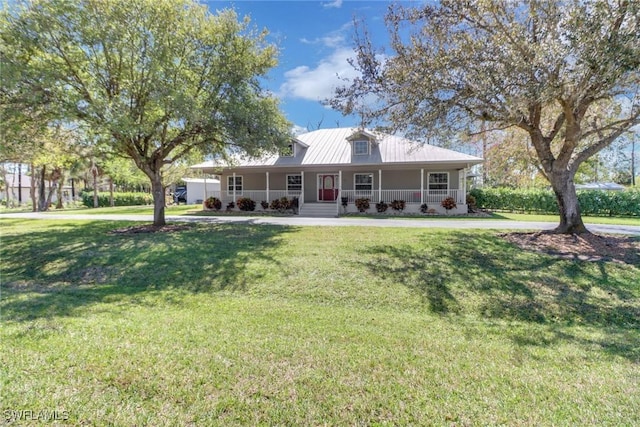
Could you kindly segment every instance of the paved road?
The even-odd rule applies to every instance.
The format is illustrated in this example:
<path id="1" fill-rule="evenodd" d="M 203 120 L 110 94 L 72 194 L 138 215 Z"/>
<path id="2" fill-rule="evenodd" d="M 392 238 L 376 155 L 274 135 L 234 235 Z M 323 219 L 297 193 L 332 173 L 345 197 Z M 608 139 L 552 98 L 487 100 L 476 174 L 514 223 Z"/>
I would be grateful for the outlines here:
<path id="1" fill-rule="evenodd" d="M 361 226 L 384 227 L 435 228 L 478 229 L 544 230 L 556 228 L 557 223 L 547 222 L 533 222 L 504 220 L 460 219 L 451 220 L 441 219 L 434 220 L 424 219 L 370 218 L 353 217 L 335 218 L 318 218 L 291 216 L 285 217 L 230 216 L 167 216 L 166 221 L 171 222 L 195 222 L 269 224 L 295 226 Z M 106 220 L 152 222 L 152 215 L 94 214 L 20 213 L 1 214 L 0 218 L 49 219 Z M 640 235 L 640 226 L 618 225 L 588 224 L 587 228 L 591 231 L 597 233 L 605 233 L 635 235 Z"/>

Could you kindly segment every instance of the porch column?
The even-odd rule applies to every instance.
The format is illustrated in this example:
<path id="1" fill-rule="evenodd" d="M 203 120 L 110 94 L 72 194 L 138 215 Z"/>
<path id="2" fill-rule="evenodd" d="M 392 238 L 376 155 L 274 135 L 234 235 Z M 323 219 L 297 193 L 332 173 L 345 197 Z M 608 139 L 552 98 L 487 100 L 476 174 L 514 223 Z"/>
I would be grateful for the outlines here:
<path id="1" fill-rule="evenodd" d="M 463 201 L 466 205 L 467 186 L 467 168 L 466 166 L 463 170 Z"/>
<path id="2" fill-rule="evenodd" d="M 269 173 L 267 170 L 266 175 L 266 200 L 268 204 L 270 202 L 269 195 L 269 180 Z"/>
<path id="3" fill-rule="evenodd" d="M 339 173 L 338 188 L 340 194 L 342 191 L 342 170 L 339 170 Z"/>
<path id="4" fill-rule="evenodd" d="M 204 175 L 203 192 L 204 191 L 203 201 L 205 201 L 207 198 L 207 185 L 206 174 L 202 174 Z"/>
<path id="5" fill-rule="evenodd" d="M 382 202 L 382 194 L 381 196 L 382 188 L 382 171 L 383 170 L 379 169 L 378 174 L 378 185 L 379 183 L 378 190 L 378 202 Z"/>
<path id="6" fill-rule="evenodd" d="M 299 207 L 301 207 L 304 203 L 305 184 L 304 171 L 302 171 L 300 172 L 301 176 L 301 193 L 299 199 Z"/>
<path id="7" fill-rule="evenodd" d="M 234 171 L 232 176 L 233 182 L 233 198 L 232 202 L 235 203 L 236 201 L 236 174 Z"/>
<path id="8" fill-rule="evenodd" d="M 420 185 L 420 204 L 423 205 L 424 203 L 424 170 L 422 167 L 420 171 L 421 172 Z"/>

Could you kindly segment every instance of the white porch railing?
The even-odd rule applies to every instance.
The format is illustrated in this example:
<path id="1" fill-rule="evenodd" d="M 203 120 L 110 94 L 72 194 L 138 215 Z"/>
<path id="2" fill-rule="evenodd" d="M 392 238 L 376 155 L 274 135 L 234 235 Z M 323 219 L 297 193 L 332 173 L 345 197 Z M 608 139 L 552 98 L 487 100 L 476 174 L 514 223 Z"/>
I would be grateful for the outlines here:
<path id="1" fill-rule="evenodd" d="M 466 204 L 464 191 L 455 189 L 445 190 L 423 190 L 421 199 L 421 192 L 418 188 L 417 190 L 374 190 L 370 191 L 356 190 L 341 190 L 341 197 L 347 197 L 349 203 L 353 203 L 357 198 L 368 198 L 373 203 L 379 203 L 381 200 L 388 203 L 394 200 L 403 200 L 407 203 L 416 204 L 424 203 L 429 204 L 438 204 L 447 197 L 452 197 L 459 204 Z"/>
<path id="2" fill-rule="evenodd" d="M 340 209 L 342 197 L 347 197 L 348 203 L 352 203 L 359 198 L 368 198 L 371 203 L 377 203 L 383 201 L 388 203 L 394 200 L 403 200 L 409 204 L 416 204 L 425 203 L 429 205 L 440 204 L 446 197 L 453 197 L 457 204 L 466 204 L 464 191 L 456 189 L 444 190 L 423 190 L 421 199 L 421 192 L 419 189 L 415 190 L 374 190 L 370 191 L 356 190 L 346 190 L 342 189 L 339 193 L 338 199 L 336 201 L 338 211 Z M 291 199 L 295 197 L 299 198 L 299 208 L 304 202 L 301 191 L 271 190 L 268 192 L 265 190 L 245 190 L 241 192 L 236 192 L 235 201 L 232 193 L 225 191 L 207 191 L 206 198 L 215 197 L 220 199 L 224 203 L 236 202 L 238 198 L 245 197 L 250 198 L 258 203 L 265 201 L 269 202 L 284 197 Z"/>
<path id="3" fill-rule="evenodd" d="M 271 201 L 285 197 L 292 199 L 297 196 L 301 202 L 301 191 L 271 190 L 267 192 L 266 190 L 245 190 L 241 192 L 237 191 L 235 194 L 235 201 L 233 192 L 221 191 L 206 191 L 206 198 L 215 197 L 219 199 L 224 203 L 236 202 L 240 198 L 249 198 L 259 203 L 262 201 L 272 202 Z"/>

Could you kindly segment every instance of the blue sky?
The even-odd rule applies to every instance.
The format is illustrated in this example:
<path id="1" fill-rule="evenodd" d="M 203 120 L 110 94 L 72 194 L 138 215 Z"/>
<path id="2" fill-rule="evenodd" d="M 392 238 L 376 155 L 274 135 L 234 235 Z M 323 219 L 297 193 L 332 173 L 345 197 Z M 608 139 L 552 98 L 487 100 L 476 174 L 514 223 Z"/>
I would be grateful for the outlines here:
<path id="1" fill-rule="evenodd" d="M 246 15 L 251 17 L 252 24 L 261 29 L 269 29 L 269 40 L 280 48 L 279 65 L 270 72 L 266 87 L 281 99 L 281 108 L 288 119 L 298 128 L 316 129 L 319 125 L 323 128 L 354 126 L 358 125 L 358 117 L 345 115 L 321 105 L 321 101 L 332 96 L 334 88 L 341 82 L 336 76 L 353 77 L 356 73 L 347 62 L 347 58 L 354 56 L 353 45 L 354 30 L 353 25 L 354 18 L 365 21 L 376 42 L 383 43 L 386 37 L 383 19 L 390 1 L 346 1 L 341 0 L 319 1 L 260 1 L 256 0 L 242 1 L 221 1 L 209 0 L 203 2 L 208 5 L 211 12 L 227 8 L 234 8 L 241 18 Z"/>

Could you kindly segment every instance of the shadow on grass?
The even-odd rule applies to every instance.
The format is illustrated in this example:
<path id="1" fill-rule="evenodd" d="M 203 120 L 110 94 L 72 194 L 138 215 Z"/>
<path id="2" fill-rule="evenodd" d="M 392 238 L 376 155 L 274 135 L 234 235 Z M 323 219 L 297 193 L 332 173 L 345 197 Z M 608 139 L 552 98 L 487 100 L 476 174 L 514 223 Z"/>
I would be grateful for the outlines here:
<path id="1" fill-rule="evenodd" d="M 279 246 L 278 236 L 291 231 L 292 227 L 256 225 L 247 220 L 242 226 L 230 224 L 187 224 L 184 231 L 130 234 L 111 234 L 112 230 L 132 224 L 100 221 L 82 222 L 59 222 L 39 228 L 40 223 L 25 220 L 24 225 L 35 230 L 27 235 L 4 233 L 0 256 L 3 261 L 2 317 L 6 320 L 24 321 L 55 316 L 77 316 L 82 308 L 102 302 L 136 303 L 142 300 L 149 292 L 166 290 L 193 293 L 245 290 L 249 283 L 259 280 L 263 271 L 253 271 L 246 267 L 251 261 L 262 261 L 266 264 L 275 263 L 267 250 Z M 19 228 L 21 221 L 14 221 Z"/>
<path id="2" fill-rule="evenodd" d="M 567 326 L 584 326 L 597 329 L 603 338 L 592 342 L 609 352 L 640 361 L 640 306 L 636 281 L 638 268 L 611 263 L 570 261 L 523 251 L 489 233 L 468 233 L 460 231 L 441 235 L 444 239 L 422 237 L 417 244 L 378 245 L 369 247 L 363 264 L 375 274 L 404 285 L 419 294 L 431 312 L 442 315 L 475 315 L 488 319 L 524 322 L 555 330 L 555 339 L 568 339 Z M 521 336 L 514 333 L 512 337 L 517 345 L 548 345 L 554 340 L 547 337 Z M 584 337 L 574 336 L 574 341 L 583 341 Z"/>

